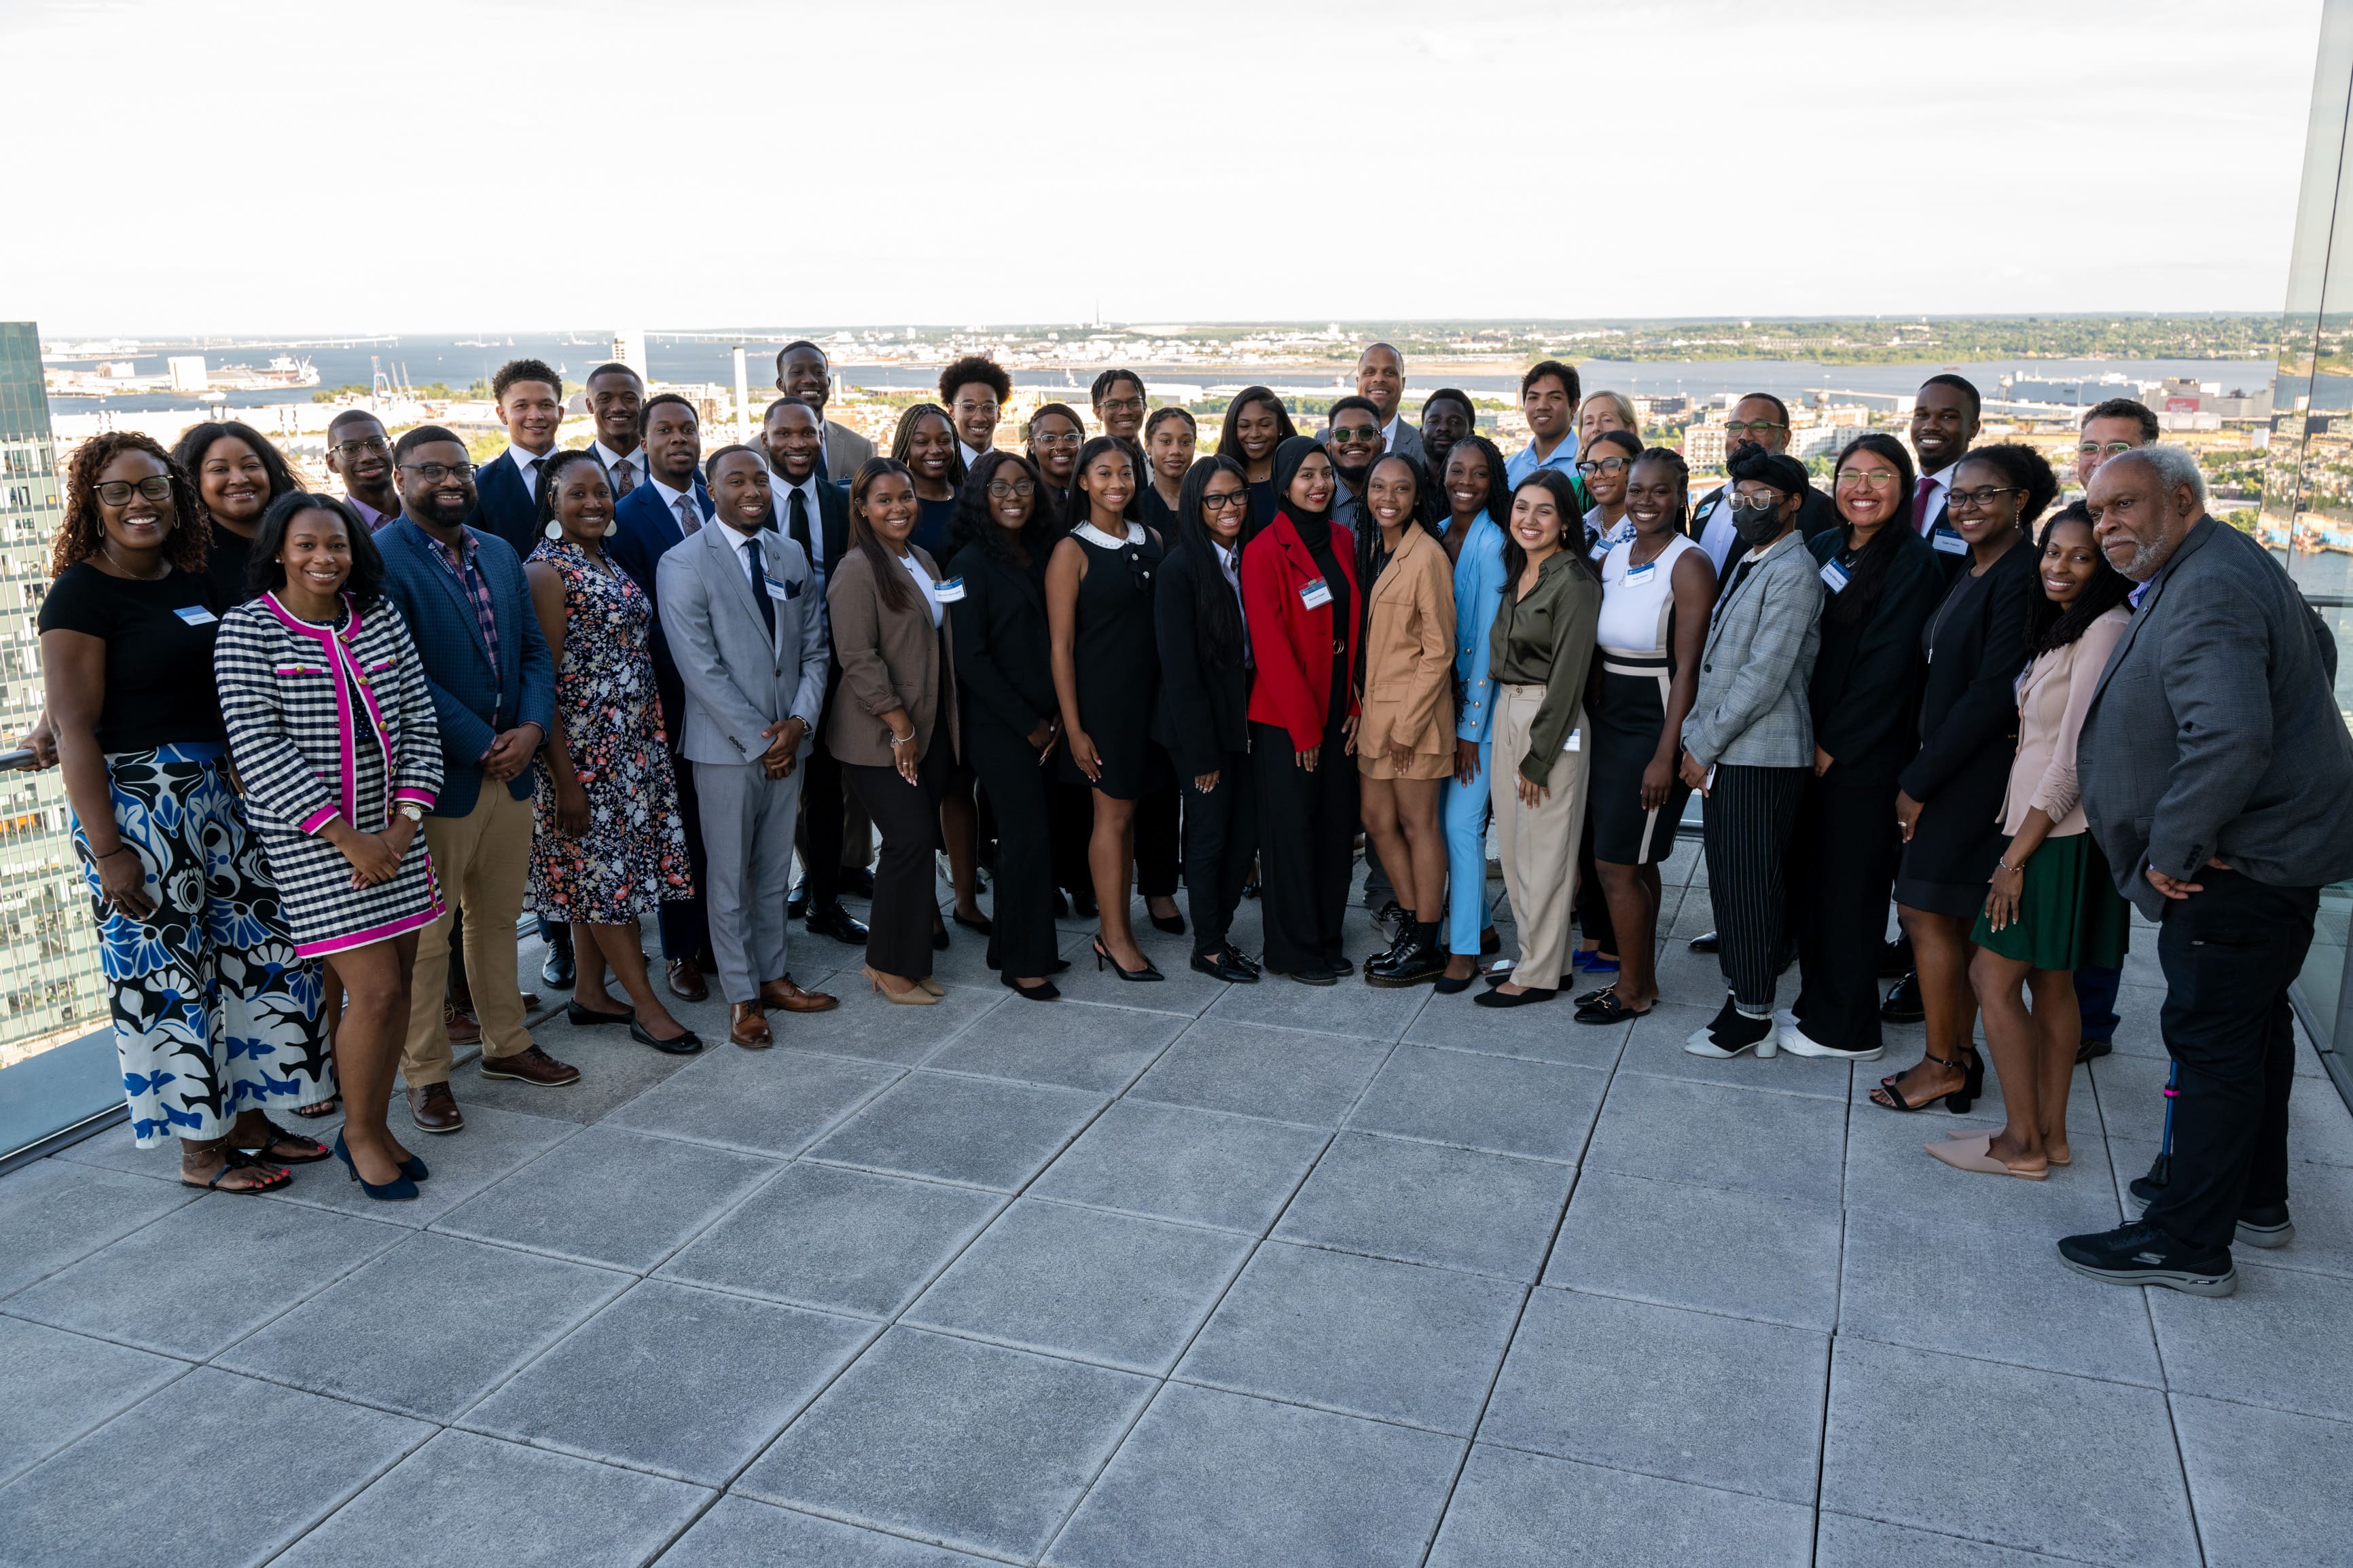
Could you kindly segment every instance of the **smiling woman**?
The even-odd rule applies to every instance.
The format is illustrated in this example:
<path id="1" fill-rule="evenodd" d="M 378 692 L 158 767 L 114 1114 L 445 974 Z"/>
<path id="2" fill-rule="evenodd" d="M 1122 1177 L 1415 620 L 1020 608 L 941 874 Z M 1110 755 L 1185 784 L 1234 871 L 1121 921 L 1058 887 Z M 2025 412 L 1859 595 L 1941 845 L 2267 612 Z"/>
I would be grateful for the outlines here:
<path id="1" fill-rule="evenodd" d="M 175 447 L 173 457 L 196 483 L 203 515 L 208 520 L 208 571 L 231 605 L 252 595 L 248 582 L 253 541 L 264 512 L 277 500 L 300 489 L 284 458 L 266 437 L 240 421 L 202 423 L 189 429 Z"/>

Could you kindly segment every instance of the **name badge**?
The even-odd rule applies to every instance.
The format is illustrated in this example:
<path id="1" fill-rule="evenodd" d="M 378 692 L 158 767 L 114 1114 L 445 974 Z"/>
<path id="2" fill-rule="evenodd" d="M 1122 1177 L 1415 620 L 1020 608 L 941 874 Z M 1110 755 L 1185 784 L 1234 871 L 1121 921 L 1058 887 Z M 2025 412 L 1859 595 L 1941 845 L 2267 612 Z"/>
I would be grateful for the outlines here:
<path id="1" fill-rule="evenodd" d="M 1628 584 L 1638 584 L 1645 583 L 1656 573 L 1656 562 L 1651 562 L 1637 566 L 1630 566 L 1621 576 L 1621 582 Z"/>
<path id="2" fill-rule="evenodd" d="M 960 602 L 965 597 L 965 589 L 960 578 L 950 578 L 936 583 L 934 587 L 934 596 L 944 605 Z"/>
<path id="3" fill-rule="evenodd" d="M 1956 554 L 1966 553 L 1969 548 L 1966 540 L 1955 530 L 1940 523 L 1934 531 L 1932 543 L 1935 550 L 1940 552 Z"/>
<path id="4" fill-rule="evenodd" d="M 201 605 L 192 605 L 176 609 L 174 613 L 188 626 L 198 626 L 215 624 L 218 618 L 208 609 Z"/>
<path id="5" fill-rule="evenodd" d="M 772 575 L 765 575 L 765 581 L 767 593 L 772 599 L 787 602 L 798 596 L 803 584 L 785 580 L 780 580 Z"/>
<path id="6" fill-rule="evenodd" d="M 1566 740 L 1563 748 L 1565 753 L 1580 752 L 1581 748 L 1581 730 L 1572 729 Z"/>
<path id="7" fill-rule="evenodd" d="M 1841 593 L 1852 578 L 1849 569 L 1834 558 L 1821 566 L 1819 576 L 1833 594 Z"/>
<path id="8" fill-rule="evenodd" d="M 1299 592 L 1303 606 L 1312 609 L 1326 606 L 1332 603 L 1333 595 L 1325 581 L 1320 577 L 1300 586 Z"/>

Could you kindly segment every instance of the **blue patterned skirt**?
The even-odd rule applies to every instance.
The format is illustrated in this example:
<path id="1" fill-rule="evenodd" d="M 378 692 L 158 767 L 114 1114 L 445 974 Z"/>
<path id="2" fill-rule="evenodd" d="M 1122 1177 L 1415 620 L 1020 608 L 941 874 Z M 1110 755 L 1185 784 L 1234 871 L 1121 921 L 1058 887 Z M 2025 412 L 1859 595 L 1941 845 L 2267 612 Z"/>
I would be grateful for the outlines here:
<path id="1" fill-rule="evenodd" d="M 155 911 L 144 921 L 108 908 L 80 823 L 74 821 L 74 837 L 92 900 L 132 1130 L 141 1148 L 177 1136 L 205 1142 L 223 1137 L 240 1110 L 318 1101 L 332 1092 L 329 1050 L 320 1025 L 321 968 L 297 957 L 257 835 L 249 829 L 229 780 L 225 746 L 185 743 L 107 755 L 116 833 L 138 855 Z"/>

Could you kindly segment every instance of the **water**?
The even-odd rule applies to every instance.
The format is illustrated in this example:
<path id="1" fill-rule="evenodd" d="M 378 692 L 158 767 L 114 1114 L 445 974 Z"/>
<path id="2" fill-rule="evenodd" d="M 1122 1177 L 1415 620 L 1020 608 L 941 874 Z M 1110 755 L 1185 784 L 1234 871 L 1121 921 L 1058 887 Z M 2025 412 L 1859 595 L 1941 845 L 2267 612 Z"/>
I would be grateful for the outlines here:
<path id="1" fill-rule="evenodd" d="M 1646 395 L 1708 398 L 1721 393 L 1765 390 L 1792 400 L 1817 388 L 1888 395 L 1912 392 L 1929 374 L 1948 371 L 1965 375 L 1990 395 L 2004 374 L 2040 379 L 2095 378 L 2114 371 L 2139 382 L 2180 375 L 2232 386 L 2267 384 L 2275 370 L 2270 361 L 2010 360 L 1948 364 L 1823 366 L 1808 361 L 1588 362 L 1579 366 L 1584 385 Z M 484 346 L 445 337 L 412 337 L 295 348 L 266 343 L 248 347 L 174 346 L 168 353 L 203 353 L 210 365 L 266 364 L 274 354 L 289 352 L 311 360 L 324 388 L 372 382 L 371 355 L 417 385 L 440 381 L 459 392 L 513 357 L 540 357 L 575 381 L 609 357 L 610 341 L 584 334 L 522 334 Z M 1332 367 L 1134 365 L 1152 383 L 1230 387 L 1259 380 L 1283 387 L 1335 387 Z M 648 336 L 648 369 L 655 380 L 733 385 L 732 343 Z M 838 380 L 875 389 L 911 390 L 935 385 L 937 365 L 893 364 L 841 366 Z M 52 414 L 199 408 L 194 397 L 169 394 L 132 397 L 52 399 Z M 1443 380 L 1477 396 L 1515 398 L 1518 370 L 1500 367 L 1491 374 L 1462 373 Z M 1084 395 L 1093 371 L 1015 370 L 1016 385 Z M 748 380 L 755 396 L 773 384 L 776 344 L 747 343 Z M 314 389 L 227 394 L 231 407 L 310 400 Z M 152 345 L 134 358 L 138 374 L 161 374 L 167 350 Z M 1409 374 L 1409 406 L 1440 384 L 1440 378 Z"/>

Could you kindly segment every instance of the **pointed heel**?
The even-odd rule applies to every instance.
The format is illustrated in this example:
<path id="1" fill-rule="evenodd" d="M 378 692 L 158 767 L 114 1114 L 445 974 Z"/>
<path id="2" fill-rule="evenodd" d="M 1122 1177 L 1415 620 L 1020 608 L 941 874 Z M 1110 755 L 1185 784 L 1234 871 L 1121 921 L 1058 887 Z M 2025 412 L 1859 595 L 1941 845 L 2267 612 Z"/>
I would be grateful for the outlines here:
<path id="1" fill-rule="evenodd" d="M 339 1129 L 333 1148 L 334 1154 L 346 1167 L 348 1178 L 358 1184 L 366 1196 L 376 1201 L 408 1201 L 417 1199 L 419 1193 L 410 1168 L 416 1167 L 415 1175 L 423 1174 L 423 1163 L 412 1157 L 402 1164 L 402 1174 L 391 1183 L 379 1184 L 368 1182 L 360 1175 L 350 1154 L 343 1131 Z"/>

